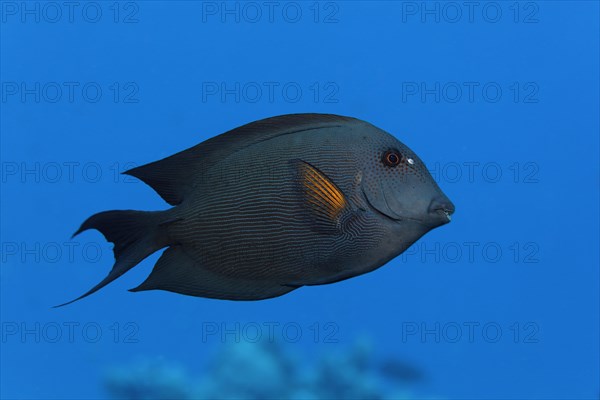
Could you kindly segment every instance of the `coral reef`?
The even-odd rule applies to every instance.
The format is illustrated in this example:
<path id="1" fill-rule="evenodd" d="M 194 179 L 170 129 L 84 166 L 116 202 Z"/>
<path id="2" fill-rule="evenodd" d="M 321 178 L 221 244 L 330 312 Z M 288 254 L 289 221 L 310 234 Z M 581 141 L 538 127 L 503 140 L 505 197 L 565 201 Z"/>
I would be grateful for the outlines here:
<path id="1" fill-rule="evenodd" d="M 106 374 L 105 387 L 110 396 L 115 399 L 149 400 L 170 399 L 304 399 L 407 399 L 410 385 L 422 379 L 421 372 L 409 364 L 393 359 L 375 363 L 372 347 L 368 341 L 360 340 L 344 352 L 327 352 L 313 365 L 286 351 L 282 347 L 270 342 L 251 343 L 247 342 L 233 343 L 224 346 L 217 357 L 212 361 L 203 376 L 193 377 L 180 367 L 171 365 L 164 361 L 145 361 L 132 366 L 114 368 Z"/>

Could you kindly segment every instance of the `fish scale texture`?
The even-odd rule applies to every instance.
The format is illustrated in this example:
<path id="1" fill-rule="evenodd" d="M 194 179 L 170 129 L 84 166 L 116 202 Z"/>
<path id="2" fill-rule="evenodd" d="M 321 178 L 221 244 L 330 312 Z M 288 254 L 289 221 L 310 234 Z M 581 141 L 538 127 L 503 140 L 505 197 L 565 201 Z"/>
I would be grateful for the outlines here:
<path id="1" fill-rule="evenodd" d="M 304 140 L 285 135 L 263 143 L 260 147 L 249 147 L 224 160 L 209 171 L 191 196 L 191 200 L 181 205 L 182 221 L 169 227 L 169 234 L 176 243 L 180 243 L 188 254 L 202 267 L 223 275 L 252 280 L 269 280 L 280 284 L 301 285 L 323 283 L 327 279 L 338 280 L 344 276 L 346 262 L 359 256 L 367 249 L 376 246 L 383 234 L 373 216 L 363 215 L 360 224 L 350 224 L 349 229 L 338 234 L 322 233 L 312 225 L 311 211 L 302 198 L 297 168 L 290 160 L 301 159 L 321 167 L 322 171 L 333 179 L 343 192 L 353 193 L 357 166 L 349 152 L 333 141 L 327 151 L 316 149 L 308 131 Z"/>

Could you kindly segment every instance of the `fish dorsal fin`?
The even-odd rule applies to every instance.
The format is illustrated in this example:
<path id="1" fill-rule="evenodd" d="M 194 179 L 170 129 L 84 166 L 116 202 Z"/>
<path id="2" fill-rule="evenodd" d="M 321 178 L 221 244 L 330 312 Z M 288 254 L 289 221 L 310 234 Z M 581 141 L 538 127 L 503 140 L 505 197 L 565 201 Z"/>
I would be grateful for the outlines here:
<path id="1" fill-rule="evenodd" d="M 296 166 L 298 173 L 298 182 L 304 204 L 308 209 L 312 218 L 312 227 L 321 232 L 326 233 L 339 233 L 343 228 L 343 223 L 350 212 L 350 208 L 347 199 L 341 190 L 322 172 L 311 164 L 301 160 L 292 160 L 291 162 Z"/>
<path id="2" fill-rule="evenodd" d="M 172 205 L 180 204 L 193 189 L 196 181 L 201 175 L 217 162 L 235 152 L 252 145 L 282 135 L 308 130 L 338 126 L 358 121 L 353 118 L 330 114 L 289 114 L 256 121 L 239 127 L 212 138 L 195 146 L 160 160 L 134 168 L 124 172 L 141 180 L 150 186 L 166 201 Z"/>

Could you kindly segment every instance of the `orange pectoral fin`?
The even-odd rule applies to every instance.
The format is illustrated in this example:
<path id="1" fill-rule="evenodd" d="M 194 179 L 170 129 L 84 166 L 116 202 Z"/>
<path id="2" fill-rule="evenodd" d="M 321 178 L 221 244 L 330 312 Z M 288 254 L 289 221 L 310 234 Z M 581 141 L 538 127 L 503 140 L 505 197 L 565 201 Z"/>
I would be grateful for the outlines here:
<path id="1" fill-rule="evenodd" d="M 315 218 L 314 222 L 324 228 L 338 230 L 340 229 L 339 225 L 340 217 L 348 208 L 348 203 L 343 193 L 325 174 L 309 163 L 299 160 L 296 161 L 299 173 L 299 179 L 304 201 L 311 211 Z"/>

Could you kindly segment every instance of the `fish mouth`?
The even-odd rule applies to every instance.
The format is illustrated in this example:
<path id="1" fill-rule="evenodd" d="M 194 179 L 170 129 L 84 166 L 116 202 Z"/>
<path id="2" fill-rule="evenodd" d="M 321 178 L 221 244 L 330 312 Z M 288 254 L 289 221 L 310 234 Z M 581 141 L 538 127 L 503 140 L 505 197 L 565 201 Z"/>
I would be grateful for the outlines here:
<path id="1" fill-rule="evenodd" d="M 436 212 L 441 215 L 445 217 L 447 220 L 447 222 L 451 222 L 452 216 L 451 218 L 452 213 L 450 210 L 442 209 L 437 209 Z"/>
<path id="2" fill-rule="evenodd" d="M 430 213 L 436 216 L 436 220 L 440 221 L 443 225 L 452 221 L 452 214 L 456 211 L 454 206 L 446 197 L 442 200 L 436 199 L 432 202 L 432 206 L 430 209 Z"/>

